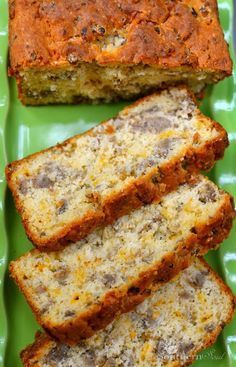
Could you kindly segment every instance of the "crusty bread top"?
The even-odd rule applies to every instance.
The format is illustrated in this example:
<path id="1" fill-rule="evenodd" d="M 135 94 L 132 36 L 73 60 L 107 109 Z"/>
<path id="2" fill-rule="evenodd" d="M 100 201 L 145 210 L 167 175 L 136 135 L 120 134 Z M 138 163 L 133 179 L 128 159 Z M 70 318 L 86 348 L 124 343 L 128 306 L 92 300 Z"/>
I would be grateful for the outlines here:
<path id="1" fill-rule="evenodd" d="M 36 343 L 23 350 L 21 357 L 25 367 L 106 367 L 161 367 L 165 366 L 170 367 L 187 366 L 196 357 L 196 353 L 212 344 L 225 324 L 231 320 L 234 310 L 234 298 L 231 292 L 218 276 L 201 260 L 195 260 L 193 264 L 176 278 L 157 291 L 153 296 L 146 300 L 134 311 L 121 316 L 105 329 L 93 337 L 82 342 L 76 346 L 72 347 L 57 343 L 45 335 L 37 338 Z"/>
<path id="2" fill-rule="evenodd" d="M 221 74 L 230 75 L 232 66 L 227 46 L 219 22 L 216 0 L 201 1 L 197 0 L 177 0 L 171 1 L 137 0 L 109 0 L 109 6 L 105 0 L 59 0 L 55 1 L 47 0 L 13 0 L 9 0 L 10 28 L 10 53 L 11 67 L 13 72 L 30 67 L 75 65 L 81 62 L 96 62 L 102 65 L 115 64 L 125 64 L 132 65 L 140 63 L 156 66 L 162 68 L 180 68 L 188 70 L 190 68 Z"/>
<path id="3" fill-rule="evenodd" d="M 85 134 L 76 136 L 59 145 L 33 155 L 9 165 L 6 170 L 8 183 L 12 191 L 29 237 L 37 245 L 45 246 L 52 241 L 57 242 L 77 225 L 80 229 L 89 217 L 95 222 L 94 218 L 98 218 L 101 225 L 115 219 L 120 204 L 127 206 L 126 212 L 135 208 L 136 203 L 130 203 L 125 195 L 131 188 L 135 195 L 134 201 L 142 195 L 142 183 L 145 179 L 150 181 L 150 189 L 154 190 L 157 186 L 162 184 L 164 167 L 169 167 L 177 162 L 181 165 L 192 160 L 194 167 L 199 170 L 213 165 L 214 161 L 223 155 L 224 149 L 227 144 L 227 133 L 222 127 L 202 114 L 197 107 L 194 100 L 187 90 L 183 88 L 171 88 L 142 99 L 120 112 L 118 116 L 97 126 Z M 176 170 L 172 168 L 173 176 L 177 175 Z M 210 149 L 215 146 L 213 154 Z M 165 185 L 161 191 L 165 192 Z"/>
<path id="4" fill-rule="evenodd" d="M 232 219 L 233 211 L 231 197 L 203 176 L 199 176 L 190 184 L 184 184 L 175 191 L 165 196 L 160 203 L 154 203 L 143 207 L 121 218 L 112 225 L 97 230 L 83 240 L 68 246 L 61 251 L 47 253 L 34 250 L 13 261 L 10 266 L 11 272 L 44 327 L 49 329 L 56 325 L 62 326 L 64 322 L 68 323 L 72 320 L 81 317 L 96 305 L 102 304 L 112 290 L 119 290 L 125 294 L 140 279 L 148 278 L 148 273 L 160 268 L 165 258 L 178 251 L 182 245 L 188 253 L 189 240 L 203 246 L 196 235 L 204 237 L 203 228 L 208 226 L 212 221 L 217 222 L 224 214 L 224 210 L 228 210 L 229 214 Z M 219 229 L 216 224 L 214 229 L 217 233 Z"/>

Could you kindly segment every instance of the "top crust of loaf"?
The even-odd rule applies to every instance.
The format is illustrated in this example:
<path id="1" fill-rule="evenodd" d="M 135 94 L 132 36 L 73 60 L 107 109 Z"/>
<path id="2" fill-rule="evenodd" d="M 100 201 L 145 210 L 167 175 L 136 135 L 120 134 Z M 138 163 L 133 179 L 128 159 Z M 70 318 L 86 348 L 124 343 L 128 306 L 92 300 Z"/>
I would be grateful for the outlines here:
<path id="1" fill-rule="evenodd" d="M 62 0 L 52 1 L 9 0 L 10 27 L 10 56 L 12 73 L 32 67 L 39 68 L 43 66 L 50 67 L 73 66 L 81 62 L 94 62 L 100 65 L 129 65 L 144 64 L 166 69 L 175 68 L 200 70 L 217 73 L 223 76 L 231 74 L 232 66 L 228 50 L 219 21 L 216 0 L 201 1 L 197 0 L 170 1 L 136 0 L 109 1 L 109 6 L 105 6 L 104 0 Z"/>

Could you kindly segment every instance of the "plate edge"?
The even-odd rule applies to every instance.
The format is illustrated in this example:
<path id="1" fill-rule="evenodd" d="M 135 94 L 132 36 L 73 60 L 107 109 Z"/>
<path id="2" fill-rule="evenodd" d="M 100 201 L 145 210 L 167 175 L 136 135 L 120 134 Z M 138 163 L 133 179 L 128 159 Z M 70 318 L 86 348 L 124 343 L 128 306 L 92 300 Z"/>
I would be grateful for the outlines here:
<path id="1" fill-rule="evenodd" d="M 7 238 L 5 226 L 5 217 L 4 213 L 5 205 L 6 183 L 4 171 L 7 160 L 5 142 L 5 128 L 9 106 L 9 92 L 7 75 L 6 71 L 7 67 L 8 51 L 8 21 L 7 23 L 8 15 L 8 9 L 7 0 L 0 1 L 0 12 L 1 16 L 0 23 L 0 72 L 2 84 L 0 91 L 0 157 L 1 155 L 0 164 L 0 239 L 1 243 L 0 250 L 0 313 L 1 317 L 0 338 L 0 366 L 4 366 L 4 363 L 8 331 L 7 328 L 7 319 L 4 301 L 4 280 L 7 266 L 8 248 Z"/>

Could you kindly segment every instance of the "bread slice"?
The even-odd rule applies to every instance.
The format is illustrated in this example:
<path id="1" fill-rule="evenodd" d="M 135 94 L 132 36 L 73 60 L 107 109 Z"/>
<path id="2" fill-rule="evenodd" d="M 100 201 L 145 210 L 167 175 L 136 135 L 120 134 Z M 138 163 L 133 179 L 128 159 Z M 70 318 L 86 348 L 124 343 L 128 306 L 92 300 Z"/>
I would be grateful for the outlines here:
<path id="1" fill-rule="evenodd" d="M 173 277 L 181 270 L 189 265 L 192 256 L 196 254 L 202 255 L 221 242 L 228 234 L 232 224 L 233 208 L 230 196 L 218 188 L 206 178 L 199 176 L 191 183 L 180 186 L 177 191 L 171 192 L 158 203 L 145 206 L 120 219 L 114 224 L 98 230 L 91 234 L 87 238 L 60 251 L 54 252 L 41 252 L 35 249 L 10 264 L 10 272 L 24 294 L 39 322 L 49 333 L 62 341 L 74 343 L 83 338 L 89 337 L 112 321 L 118 314 L 126 312 L 132 309 L 149 295 L 153 286 L 158 287 Z"/>
<path id="2" fill-rule="evenodd" d="M 112 222 L 117 218 L 142 205 L 157 199 L 187 180 L 191 171 L 211 168 L 217 158 L 221 158 L 228 143 L 226 131 L 216 123 L 203 115 L 196 106 L 194 99 L 185 88 L 173 88 L 145 98 L 125 109 L 116 117 L 96 127 L 85 134 L 76 136 L 59 145 L 10 164 L 6 170 L 7 179 L 23 221 L 27 234 L 31 241 L 41 249 L 57 249 L 71 241 L 75 241 L 84 237 L 95 228 Z"/>
<path id="3" fill-rule="evenodd" d="M 104 5 L 104 0 L 88 0 L 84 1 L 72 0 L 58 0 L 53 2 L 38 0 L 9 0 L 9 15 L 10 74 L 15 76 L 18 84 L 19 96 L 23 103 L 34 105 L 53 103 L 76 103 L 86 100 L 97 101 L 101 100 L 108 101 L 119 98 L 130 99 L 166 84 L 182 82 L 188 83 L 193 90 L 198 91 L 207 84 L 216 82 L 231 74 L 232 66 L 228 49 L 219 21 L 216 0 L 203 1 L 195 0 L 155 1 L 145 0 L 139 1 L 131 0 L 109 1 L 109 6 Z"/>
<path id="4" fill-rule="evenodd" d="M 195 358 L 197 353 L 214 343 L 221 330 L 232 318 L 235 306 L 233 296 L 230 290 L 217 275 L 209 267 L 203 260 L 196 259 L 193 264 L 176 278 L 162 287 L 133 311 L 122 316 L 111 324 L 107 328 L 91 338 L 84 341 L 73 347 L 58 343 L 45 334 L 38 334 L 35 343 L 29 346 L 22 352 L 21 356 L 24 367 L 76 367 L 80 366 L 87 367 L 123 367 L 127 366 L 136 367 L 169 367 L 188 366 Z"/>

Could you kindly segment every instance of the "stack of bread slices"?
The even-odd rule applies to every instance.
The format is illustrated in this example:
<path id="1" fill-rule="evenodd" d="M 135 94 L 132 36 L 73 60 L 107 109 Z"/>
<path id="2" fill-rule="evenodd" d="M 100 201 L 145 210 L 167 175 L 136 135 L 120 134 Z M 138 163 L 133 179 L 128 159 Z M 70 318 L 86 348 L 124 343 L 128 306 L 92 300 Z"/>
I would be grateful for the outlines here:
<path id="1" fill-rule="evenodd" d="M 227 133 L 221 126 L 201 113 L 192 94 L 184 86 L 170 88 L 144 98 L 125 109 L 115 117 L 97 126 L 83 135 L 78 135 L 58 145 L 8 165 L 5 173 L 28 237 L 38 247 L 11 263 L 10 268 L 11 273 L 45 332 L 37 334 L 35 343 L 25 349 L 21 355 L 25 367 L 135 367 L 188 366 L 196 357 L 197 353 L 214 342 L 222 329 L 231 320 L 234 310 L 234 298 L 230 290 L 201 257 L 211 249 L 215 249 L 229 235 L 234 215 L 234 208 L 231 196 L 219 188 L 199 172 L 211 168 L 223 155 L 228 144 Z"/>

